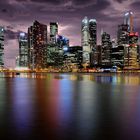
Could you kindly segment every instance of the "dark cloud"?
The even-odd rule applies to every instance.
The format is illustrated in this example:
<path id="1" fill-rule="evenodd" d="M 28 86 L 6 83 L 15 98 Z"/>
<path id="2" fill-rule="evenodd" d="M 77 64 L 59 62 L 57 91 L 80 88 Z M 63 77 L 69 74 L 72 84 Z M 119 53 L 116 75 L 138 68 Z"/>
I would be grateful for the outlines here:
<path id="1" fill-rule="evenodd" d="M 0 10 L 4 13 L 8 13 L 6 12 L 9 10 L 5 9 Z"/>
<path id="2" fill-rule="evenodd" d="M 30 0 L 33 2 L 37 2 L 38 3 L 43 2 L 41 3 L 46 3 L 59 4 L 65 1 L 61 0 Z"/>
<path id="3" fill-rule="evenodd" d="M 122 0 L 116 0 L 117 2 L 122 3 L 124 1 Z"/>
<path id="4" fill-rule="evenodd" d="M 15 29 L 13 27 L 13 26 L 8 25 L 8 26 L 5 27 L 9 30 Z"/>
<path id="5" fill-rule="evenodd" d="M 91 4 L 89 3 L 95 3 L 96 4 L 98 0 L 73 0 L 73 3 L 77 5 L 89 4 L 87 3 Z"/>

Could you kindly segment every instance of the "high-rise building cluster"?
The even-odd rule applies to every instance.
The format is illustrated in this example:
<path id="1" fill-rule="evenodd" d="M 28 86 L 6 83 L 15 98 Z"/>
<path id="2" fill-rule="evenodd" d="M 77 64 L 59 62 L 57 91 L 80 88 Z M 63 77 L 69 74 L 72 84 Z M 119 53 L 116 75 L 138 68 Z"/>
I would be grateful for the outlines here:
<path id="1" fill-rule="evenodd" d="M 138 69 L 140 62 L 139 64 L 140 55 L 138 41 L 138 32 L 135 32 L 133 17 L 133 12 L 129 11 L 125 13 L 124 17 L 124 21 L 122 24 L 118 25 L 117 40 L 111 40 L 111 36 L 106 32 L 102 31 L 101 34 L 101 45 L 97 45 L 96 41 L 97 39 L 97 23 L 95 19 L 88 20 L 86 16 L 82 21 L 82 25 L 81 30 L 82 28 L 82 42 L 81 40 L 83 51 L 83 64 L 85 64 L 85 66 L 89 66 L 106 67 L 110 67 L 117 66 L 124 69 Z"/>
<path id="2" fill-rule="evenodd" d="M 123 69 L 140 69 L 140 48 L 138 44 L 139 35 L 135 30 L 133 14 L 130 10 L 124 14 L 124 21 L 118 26 L 117 33 L 117 39 L 111 39 L 110 35 L 102 29 L 101 34 L 101 44 L 97 44 L 97 26 L 98 24 L 96 19 L 89 19 L 86 17 L 82 20 L 81 27 L 81 46 L 70 46 L 68 38 L 64 36 L 59 34 L 59 26 L 57 22 L 50 22 L 49 29 L 47 25 L 43 24 L 38 21 L 34 21 L 32 25 L 28 29 L 27 33 L 21 32 L 18 37 L 19 45 L 19 55 L 16 59 L 16 64 L 18 68 L 27 68 L 33 70 L 39 70 L 48 68 L 70 70 L 81 68 L 104 68 L 119 67 Z M 3 58 L 4 42 L 4 28 L 0 26 L 0 68 L 4 66 Z"/>
<path id="3" fill-rule="evenodd" d="M 50 25 L 50 32 L 48 32 L 48 26 L 37 21 L 34 21 L 32 27 L 31 25 L 28 29 L 28 33 L 25 33 L 23 32 L 19 34 L 19 55 L 17 58 L 16 64 L 18 68 L 28 68 L 32 70 L 36 69 L 38 70 L 47 68 L 51 66 L 52 67 L 62 67 L 64 62 L 63 59 L 64 53 L 63 49 L 66 47 L 69 47 L 69 39 L 63 36 L 58 34 L 58 23 L 54 22 L 51 22 Z"/>

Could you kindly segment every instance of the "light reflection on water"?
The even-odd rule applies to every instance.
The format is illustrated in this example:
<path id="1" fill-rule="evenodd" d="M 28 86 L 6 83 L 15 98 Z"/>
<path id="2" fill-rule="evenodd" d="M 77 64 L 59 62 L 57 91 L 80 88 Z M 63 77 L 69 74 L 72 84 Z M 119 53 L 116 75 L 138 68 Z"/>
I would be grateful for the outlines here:
<path id="1" fill-rule="evenodd" d="M 94 139 L 112 139 L 110 140 L 119 139 L 140 139 L 140 133 L 139 135 L 140 125 L 140 75 L 134 74 L 125 74 L 127 75 L 119 74 L 43 74 L 38 74 L 4 75 L 0 75 L 0 136 L 4 139 L 47 139 L 79 139 L 83 140 Z"/>

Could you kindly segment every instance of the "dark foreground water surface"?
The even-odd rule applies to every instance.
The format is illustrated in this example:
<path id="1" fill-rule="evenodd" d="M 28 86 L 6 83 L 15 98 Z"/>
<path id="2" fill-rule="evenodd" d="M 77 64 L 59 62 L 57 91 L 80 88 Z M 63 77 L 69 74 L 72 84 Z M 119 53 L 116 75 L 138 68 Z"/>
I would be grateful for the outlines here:
<path id="1" fill-rule="evenodd" d="M 0 140 L 73 140 L 140 140 L 140 75 L 136 74 L 121 74 L 117 75 L 113 74 L 35 74 L 22 74 L 18 76 L 1 74 L 0 77 Z"/>

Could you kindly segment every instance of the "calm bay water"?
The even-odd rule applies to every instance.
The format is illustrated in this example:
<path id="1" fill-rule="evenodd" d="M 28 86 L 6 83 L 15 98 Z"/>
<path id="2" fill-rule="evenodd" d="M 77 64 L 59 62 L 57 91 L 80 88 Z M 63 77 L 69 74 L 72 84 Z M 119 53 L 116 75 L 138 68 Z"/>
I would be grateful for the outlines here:
<path id="1" fill-rule="evenodd" d="M 121 74 L 117 75 L 113 74 L 22 74 L 18 76 L 10 74 L 0 74 L 0 139 L 5 140 L 29 140 L 33 139 L 44 140 L 68 140 L 93 140 L 106 140 L 140 140 L 140 75 L 136 74 Z"/>

